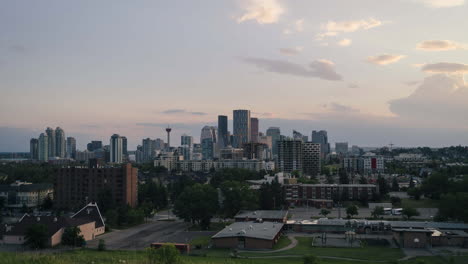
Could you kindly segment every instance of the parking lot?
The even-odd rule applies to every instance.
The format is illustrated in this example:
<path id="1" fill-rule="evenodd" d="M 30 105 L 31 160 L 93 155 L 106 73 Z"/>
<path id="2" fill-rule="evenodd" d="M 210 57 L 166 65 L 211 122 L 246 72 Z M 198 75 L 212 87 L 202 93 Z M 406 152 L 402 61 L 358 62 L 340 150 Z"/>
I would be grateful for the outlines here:
<path id="1" fill-rule="evenodd" d="M 304 220 L 314 218 L 319 218 L 324 217 L 320 213 L 321 209 L 319 209 L 312 207 L 295 207 L 297 208 L 290 209 L 289 212 L 291 216 L 290 220 Z M 418 208 L 420 215 L 411 219 L 430 220 L 437 214 L 438 209 L 436 208 Z M 339 218 L 341 214 L 341 218 L 346 218 L 346 208 L 334 208 L 332 209 L 328 209 L 332 212 L 326 217 Z M 372 216 L 371 214 L 372 210 L 368 208 L 358 208 L 358 215 L 353 218 L 371 218 Z M 399 218 L 403 219 L 402 216 L 394 215 L 384 215 L 383 218 L 386 219 L 390 219 Z"/>

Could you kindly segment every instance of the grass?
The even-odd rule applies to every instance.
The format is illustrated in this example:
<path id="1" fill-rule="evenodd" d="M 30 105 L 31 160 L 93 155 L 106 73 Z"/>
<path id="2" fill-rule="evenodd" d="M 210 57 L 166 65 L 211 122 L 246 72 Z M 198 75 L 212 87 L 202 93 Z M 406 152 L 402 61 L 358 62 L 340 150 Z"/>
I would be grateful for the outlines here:
<path id="1" fill-rule="evenodd" d="M 401 208 L 405 207 L 422 208 L 438 208 L 438 201 L 429 199 L 422 199 L 418 200 L 410 199 L 402 199 L 401 204 Z"/>
<path id="2" fill-rule="evenodd" d="M 276 250 L 284 248 L 290 245 L 293 242 L 286 236 L 281 236 L 277 243 L 274 245 L 273 250 Z"/>
<path id="3" fill-rule="evenodd" d="M 316 247 L 312 247 L 312 237 L 297 237 L 298 245 L 291 249 L 279 252 L 268 254 L 270 256 L 287 256 L 298 255 L 302 256 L 308 254 L 312 254 L 318 256 L 325 256 L 346 258 L 368 260 L 396 260 L 405 256 L 400 249 L 395 249 L 386 247 L 370 246 L 362 248 L 334 248 Z M 260 256 L 261 253 L 249 252 L 241 253 L 241 256 L 253 257 Z M 261 255 L 265 256 L 265 252 Z"/>
<path id="4" fill-rule="evenodd" d="M 135 264 L 146 264 L 147 262 L 145 251 L 107 251 L 85 250 L 75 250 L 64 252 L 59 254 L 47 253 L 40 254 L 36 253 L 0 253 L 0 263 L 5 264 L 99 264 L 112 264 L 116 263 Z M 195 257 L 183 256 L 181 259 L 183 264 L 264 264 L 298 264 L 303 263 L 302 257 L 292 258 L 275 258 L 253 259 L 234 259 L 223 257 Z M 447 258 L 437 257 L 423 257 L 397 263 L 402 264 L 445 264 L 449 263 Z M 320 259 L 320 264 L 346 264 L 373 263 L 368 261 L 367 262 L 329 259 Z M 392 264 L 396 261 L 387 258 L 383 250 L 375 250 L 376 252 L 370 254 L 382 256 L 377 260 L 385 262 L 378 262 L 385 264 Z M 454 257 L 454 264 L 464 264 L 468 263 L 468 257 Z M 311 248 L 301 245 L 296 251 L 308 249 L 308 254 L 312 253 Z M 366 253 L 362 252 L 360 254 L 367 254 L 371 250 L 367 250 Z M 329 248 L 332 250 L 340 250 Z"/>

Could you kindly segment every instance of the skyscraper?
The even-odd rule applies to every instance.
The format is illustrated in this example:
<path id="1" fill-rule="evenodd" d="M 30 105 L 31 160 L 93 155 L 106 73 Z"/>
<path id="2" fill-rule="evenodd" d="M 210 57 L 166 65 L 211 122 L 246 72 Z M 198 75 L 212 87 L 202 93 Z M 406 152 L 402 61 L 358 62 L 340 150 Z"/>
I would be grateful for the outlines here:
<path id="1" fill-rule="evenodd" d="M 321 152 L 322 158 L 329 154 L 330 152 L 330 146 L 328 142 L 328 138 L 327 131 L 322 130 L 320 131 L 312 131 L 312 142 L 321 144 Z"/>
<path id="2" fill-rule="evenodd" d="M 142 140 L 142 161 L 145 162 L 151 161 L 154 157 L 156 148 L 156 144 L 155 140 L 149 139 L 151 138 L 147 138 Z"/>
<path id="3" fill-rule="evenodd" d="M 347 154 L 348 152 L 348 142 L 336 142 L 335 145 L 335 152 L 338 154 Z"/>
<path id="4" fill-rule="evenodd" d="M 278 153 L 278 142 L 280 139 L 281 135 L 280 128 L 278 127 L 271 127 L 267 129 L 266 134 L 266 135 L 271 137 L 272 143 L 272 150 L 273 156 L 277 157 Z"/>
<path id="5" fill-rule="evenodd" d="M 117 134 L 115 134 L 111 136 L 110 141 L 110 162 L 113 163 L 122 163 L 123 161 L 123 142 L 122 137 L 121 137 Z"/>
<path id="6" fill-rule="evenodd" d="M 305 142 L 303 145 L 303 171 L 305 175 L 312 176 L 316 176 L 320 174 L 321 170 L 321 146 L 319 143 Z"/>
<path id="7" fill-rule="evenodd" d="M 243 144 L 247 143 L 251 141 L 251 125 L 250 110 L 234 110 L 233 113 L 233 132 L 234 138 L 233 147 L 240 148 L 244 145 Z"/>
<path id="8" fill-rule="evenodd" d="M 259 119 L 257 118 L 253 118 L 253 116 L 250 120 L 251 124 L 251 142 L 258 142 L 259 128 Z"/>
<path id="9" fill-rule="evenodd" d="M 221 148 L 227 147 L 229 145 L 228 126 L 228 117 L 223 115 L 219 115 L 218 118 L 218 142 Z"/>
<path id="10" fill-rule="evenodd" d="M 204 138 L 201 142 L 202 152 L 202 156 L 203 160 L 213 160 L 214 158 L 214 143 L 212 138 Z"/>
<path id="11" fill-rule="evenodd" d="M 48 138 L 47 134 L 43 133 L 41 133 L 38 140 L 38 159 L 43 162 L 48 161 L 49 157 L 48 155 L 49 151 L 49 147 Z"/>
<path id="12" fill-rule="evenodd" d="M 191 147 L 192 147 L 193 143 L 193 137 L 185 134 L 184 134 L 182 135 L 181 136 L 181 145 L 187 145 Z"/>
<path id="13" fill-rule="evenodd" d="M 124 156 L 127 156 L 128 152 L 127 145 L 127 139 L 124 135 L 122 138 L 122 152 Z"/>
<path id="14" fill-rule="evenodd" d="M 73 137 L 67 137 L 66 144 L 66 156 L 67 158 L 76 159 L 76 139 Z"/>
<path id="15" fill-rule="evenodd" d="M 59 127 L 57 127 L 55 131 L 55 156 L 62 158 L 64 158 L 66 154 L 66 141 L 65 134 L 64 130 Z"/>
<path id="16" fill-rule="evenodd" d="M 38 148 L 39 140 L 35 138 L 32 138 L 30 141 L 30 156 L 31 160 L 38 160 L 38 154 L 39 156 Z"/>
<path id="17" fill-rule="evenodd" d="M 297 140 L 289 138 L 290 139 L 286 139 L 278 141 L 278 167 L 281 172 L 286 172 L 290 173 L 296 171 L 303 172 L 303 144 L 302 140 Z"/>
<path id="18" fill-rule="evenodd" d="M 217 133 L 217 128 L 212 126 L 204 126 L 201 131 L 200 142 L 201 142 L 205 139 L 210 138 L 208 139 L 212 139 L 213 143 L 216 143 L 217 141 L 218 136 Z"/>
<path id="19" fill-rule="evenodd" d="M 91 141 L 91 143 L 88 143 L 87 146 L 87 150 L 90 151 L 94 151 L 98 149 L 102 149 L 102 141 Z"/>
<path id="20" fill-rule="evenodd" d="M 56 155 L 55 132 L 52 128 L 48 127 L 46 130 L 46 132 L 48 139 L 48 157 L 55 157 Z"/>

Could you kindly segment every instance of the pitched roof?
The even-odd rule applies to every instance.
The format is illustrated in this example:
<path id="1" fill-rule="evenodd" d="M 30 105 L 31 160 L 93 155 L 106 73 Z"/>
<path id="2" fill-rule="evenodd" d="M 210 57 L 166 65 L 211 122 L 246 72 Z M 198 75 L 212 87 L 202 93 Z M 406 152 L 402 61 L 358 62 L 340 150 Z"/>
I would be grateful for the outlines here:
<path id="1" fill-rule="evenodd" d="M 98 206 L 97 203 L 90 203 L 84 207 L 76 213 L 70 217 L 75 219 L 79 218 L 84 219 L 87 219 L 95 222 L 95 226 L 96 228 L 105 226 L 105 224 L 101 214 Z"/>
<path id="2" fill-rule="evenodd" d="M 261 239 L 269 240 L 273 240 L 276 236 L 282 229 L 284 225 L 283 223 L 263 222 L 264 223 L 250 222 L 236 222 L 226 227 L 222 230 L 213 236 L 214 239 L 218 238 L 235 237 L 245 237 Z"/>
<path id="3" fill-rule="evenodd" d="M 67 217 L 63 217 L 46 216 L 36 217 L 28 215 L 24 215 L 19 222 L 9 226 L 6 225 L 3 229 L 3 235 L 23 236 L 25 235 L 29 227 L 35 224 L 41 224 L 47 227 L 48 232 L 48 236 L 52 236 L 61 229 L 63 228 L 82 225 L 91 222 L 87 219 L 74 219 Z"/>

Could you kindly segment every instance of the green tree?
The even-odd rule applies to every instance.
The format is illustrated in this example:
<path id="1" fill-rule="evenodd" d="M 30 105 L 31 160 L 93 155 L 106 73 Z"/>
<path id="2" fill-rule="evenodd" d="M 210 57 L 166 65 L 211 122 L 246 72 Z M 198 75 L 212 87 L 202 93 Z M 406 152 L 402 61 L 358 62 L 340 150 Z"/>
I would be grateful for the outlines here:
<path id="1" fill-rule="evenodd" d="M 420 214 L 415 208 L 409 207 L 404 207 L 402 210 L 402 214 L 406 219 L 410 220 L 412 218 L 410 217 L 419 216 Z"/>
<path id="2" fill-rule="evenodd" d="M 384 215 L 384 208 L 381 206 L 377 206 L 373 209 L 372 213 L 371 213 L 374 218 L 378 218 L 383 215 Z"/>
<path id="3" fill-rule="evenodd" d="M 218 210 L 218 195 L 217 191 L 213 187 L 209 185 L 195 184 L 195 185 L 187 187 L 184 190 L 180 195 L 175 202 L 174 207 L 174 213 L 179 217 L 183 219 L 187 222 L 190 222 L 198 224 L 204 229 L 208 229 L 211 219 Z"/>
<path id="4" fill-rule="evenodd" d="M 101 239 L 100 238 L 98 245 L 98 251 L 105 251 L 106 249 L 105 240 Z"/>
<path id="5" fill-rule="evenodd" d="M 62 244 L 70 246 L 77 247 L 83 246 L 85 242 L 84 238 L 81 234 L 81 232 L 80 228 L 76 227 L 66 227 L 62 236 Z"/>
<path id="6" fill-rule="evenodd" d="M 354 216 L 354 215 L 358 215 L 358 207 L 355 205 L 351 205 L 347 207 L 346 212 L 348 219 Z"/>
<path id="7" fill-rule="evenodd" d="M 241 210 L 253 210 L 258 208 L 258 197 L 254 191 L 250 189 L 249 185 L 240 182 L 232 181 L 226 181 L 221 184 L 220 189 L 223 195 L 222 210 L 224 217 L 231 218 L 237 214 Z"/>
<path id="8" fill-rule="evenodd" d="M 368 184 L 368 181 L 366 177 L 365 176 L 361 176 L 359 179 L 359 184 Z"/>
<path id="9" fill-rule="evenodd" d="M 155 249 L 151 248 L 147 249 L 147 255 L 148 263 L 151 264 L 176 264 L 181 262 L 180 255 L 180 253 L 173 244 L 166 244 L 161 247 L 157 249 Z"/>
<path id="10" fill-rule="evenodd" d="M 339 183 L 342 184 L 349 184 L 349 177 L 345 169 L 341 168 L 339 170 Z"/>
<path id="11" fill-rule="evenodd" d="M 33 224 L 26 230 L 25 237 L 25 244 L 29 246 L 30 248 L 35 249 L 42 249 L 46 247 L 47 247 L 48 237 L 48 230 L 46 225 L 42 224 Z"/>
<path id="12" fill-rule="evenodd" d="M 312 255 L 305 255 L 303 258 L 303 263 L 306 264 L 319 264 L 320 262 L 318 258 L 316 256 Z"/>
<path id="13" fill-rule="evenodd" d="M 383 195 L 387 194 L 389 191 L 389 187 L 387 182 L 385 178 L 380 175 L 379 174 L 377 181 L 377 185 L 378 183 L 380 193 Z"/>
<path id="14" fill-rule="evenodd" d="M 392 184 L 392 191 L 399 191 L 399 186 L 398 182 L 397 177 L 393 177 Z"/>
<path id="15" fill-rule="evenodd" d="M 322 210 L 321 208 L 320 215 L 324 215 L 322 216 L 327 217 L 327 215 L 331 213 L 331 211 L 327 209 L 323 208 Z"/>

